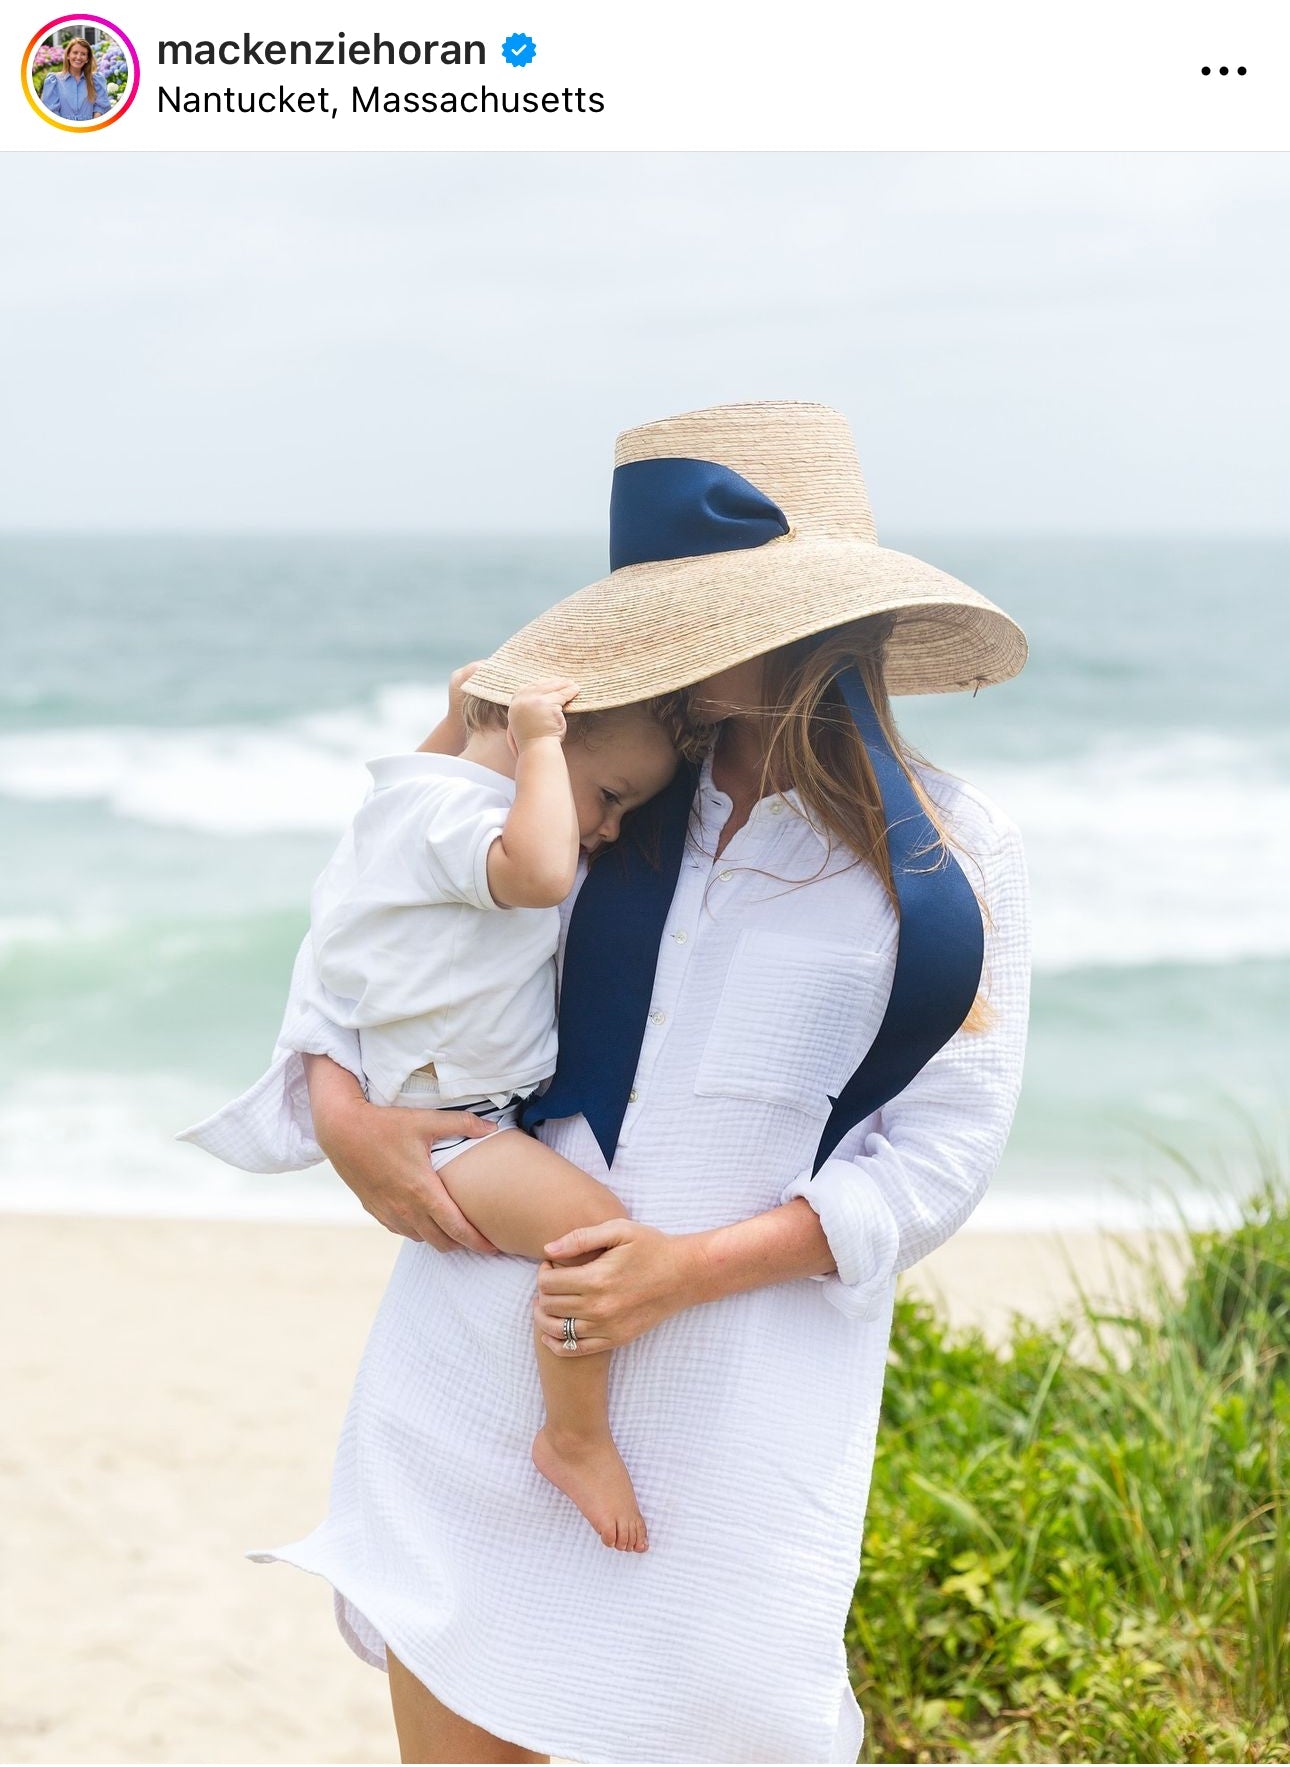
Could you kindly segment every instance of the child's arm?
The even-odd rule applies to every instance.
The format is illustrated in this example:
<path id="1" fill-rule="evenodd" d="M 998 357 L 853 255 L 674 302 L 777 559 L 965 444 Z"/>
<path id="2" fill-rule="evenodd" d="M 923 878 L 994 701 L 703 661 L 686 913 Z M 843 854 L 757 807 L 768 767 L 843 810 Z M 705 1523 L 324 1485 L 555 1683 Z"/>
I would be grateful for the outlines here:
<path id="1" fill-rule="evenodd" d="M 479 665 L 479 660 L 460 667 L 450 676 L 448 709 L 443 719 L 419 746 L 417 751 L 459 756 L 469 738 L 461 713 L 461 699 L 465 683 Z"/>
<path id="2" fill-rule="evenodd" d="M 577 815 L 562 745 L 567 726 L 562 707 L 579 689 L 568 680 L 543 682 L 521 690 L 510 703 L 507 738 L 516 755 L 516 796 L 500 837 L 491 844 L 487 857 L 487 880 L 494 899 L 507 906 L 544 907 L 559 905 L 573 888 L 580 843 Z"/>

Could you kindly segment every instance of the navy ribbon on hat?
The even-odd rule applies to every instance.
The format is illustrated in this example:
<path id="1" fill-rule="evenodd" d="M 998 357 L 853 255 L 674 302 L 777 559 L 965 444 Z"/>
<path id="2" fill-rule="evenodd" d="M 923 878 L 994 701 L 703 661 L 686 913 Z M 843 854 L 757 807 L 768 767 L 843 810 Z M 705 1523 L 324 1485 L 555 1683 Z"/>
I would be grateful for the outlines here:
<path id="1" fill-rule="evenodd" d="M 547 1090 L 526 1100 L 520 1114 L 524 1126 L 583 1113 L 609 1167 L 612 1163 L 643 1045 L 660 943 L 678 877 L 697 781 L 697 769 L 683 762 L 670 786 L 634 816 L 632 832 L 592 864 L 576 898 L 567 931 L 559 1001 L 557 1070 Z M 868 752 L 882 799 L 900 923 L 892 987 L 881 1024 L 863 1060 L 831 1104 L 812 1167 L 813 1177 L 849 1130 L 899 1093 L 962 1025 L 977 994 L 985 953 L 980 906 L 957 860 L 940 839 L 889 745 L 857 668 L 848 667 L 836 681 Z M 754 547 L 788 531 L 789 524 L 778 507 L 741 476 L 717 463 L 675 457 L 636 462 L 616 469 L 611 500 L 611 566 Z"/>
<path id="2" fill-rule="evenodd" d="M 658 457 L 620 465 L 613 472 L 610 503 L 610 570 L 630 565 L 751 548 L 788 533 L 790 524 L 781 509 L 746 478 L 720 463 L 685 457 Z"/>

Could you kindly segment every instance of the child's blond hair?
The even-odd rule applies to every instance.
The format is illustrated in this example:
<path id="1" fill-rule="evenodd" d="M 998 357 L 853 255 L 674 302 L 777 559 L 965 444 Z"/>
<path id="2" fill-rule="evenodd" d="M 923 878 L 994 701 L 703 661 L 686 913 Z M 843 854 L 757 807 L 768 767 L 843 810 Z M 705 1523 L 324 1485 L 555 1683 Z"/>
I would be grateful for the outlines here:
<path id="1" fill-rule="evenodd" d="M 585 743 L 612 724 L 649 716 L 661 727 L 673 746 L 685 758 L 696 762 L 701 758 L 713 735 L 713 727 L 692 717 L 685 693 L 671 693 L 622 706 L 584 712 L 571 710 L 566 713 L 569 743 Z M 466 730 L 471 735 L 490 730 L 505 730 L 507 723 L 507 707 L 470 693 L 468 689 L 462 693 L 461 710 Z"/>

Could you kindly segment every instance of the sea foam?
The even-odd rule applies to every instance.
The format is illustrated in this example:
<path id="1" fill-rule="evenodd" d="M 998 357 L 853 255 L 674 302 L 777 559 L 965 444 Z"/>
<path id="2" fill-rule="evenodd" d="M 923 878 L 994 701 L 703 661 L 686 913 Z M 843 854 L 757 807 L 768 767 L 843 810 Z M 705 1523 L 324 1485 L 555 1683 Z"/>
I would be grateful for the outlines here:
<path id="1" fill-rule="evenodd" d="M 1199 730 L 1163 734 L 1149 741 L 1106 735 L 1078 752 L 973 764 L 972 778 L 1022 829 L 1031 887 L 1035 966 L 1042 970 L 1184 962 L 1210 964 L 1290 955 L 1290 917 L 1283 912 L 1277 881 L 1290 872 L 1290 765 L 1252 740 Z M 392 684 L 378 691 L 369 703 L 267 725 L 155 728 L 112 726 L 15 735 L 0 740 L 0 794 L 31 801 L 97 802 L 124 819 L 226 837 L 340 832 L 369 788 L 368 758 L 413 749 L 438 720 L 447 701 L 444 685 Z"/>
<path id="2" fill-rule="evenodd" d="M 22 734 L 0 738 L 0 794 L 32 801 L 96 802 L 129 820 L 231 836 L 281 832 L 330 832 L 342 829 L 371 782 L 363 764 L 374 756 L 414 749 L 444 714 L 447 686 L 393 685 L 378 692 L 370 706 L 341 709 L 268 725 L 181 727 L 108 726 Z"/>

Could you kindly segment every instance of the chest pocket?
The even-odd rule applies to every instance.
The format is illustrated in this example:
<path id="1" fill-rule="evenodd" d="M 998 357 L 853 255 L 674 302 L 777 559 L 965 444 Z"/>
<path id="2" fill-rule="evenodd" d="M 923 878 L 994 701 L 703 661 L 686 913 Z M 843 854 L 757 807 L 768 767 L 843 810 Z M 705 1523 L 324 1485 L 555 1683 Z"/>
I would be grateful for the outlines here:
<path id="1" fill-rule="evenodd" d="M 694 1089 L 701 1096 L 726 1096 L 780 1103 L 824 1117 L 829 1111 L 828 1095 L 835 1095 L 859 1065 L 879 1026 L 890 988 L 893 954 L 757 930 L 744 930 L 738 937 L 696 1075 Z"/>

